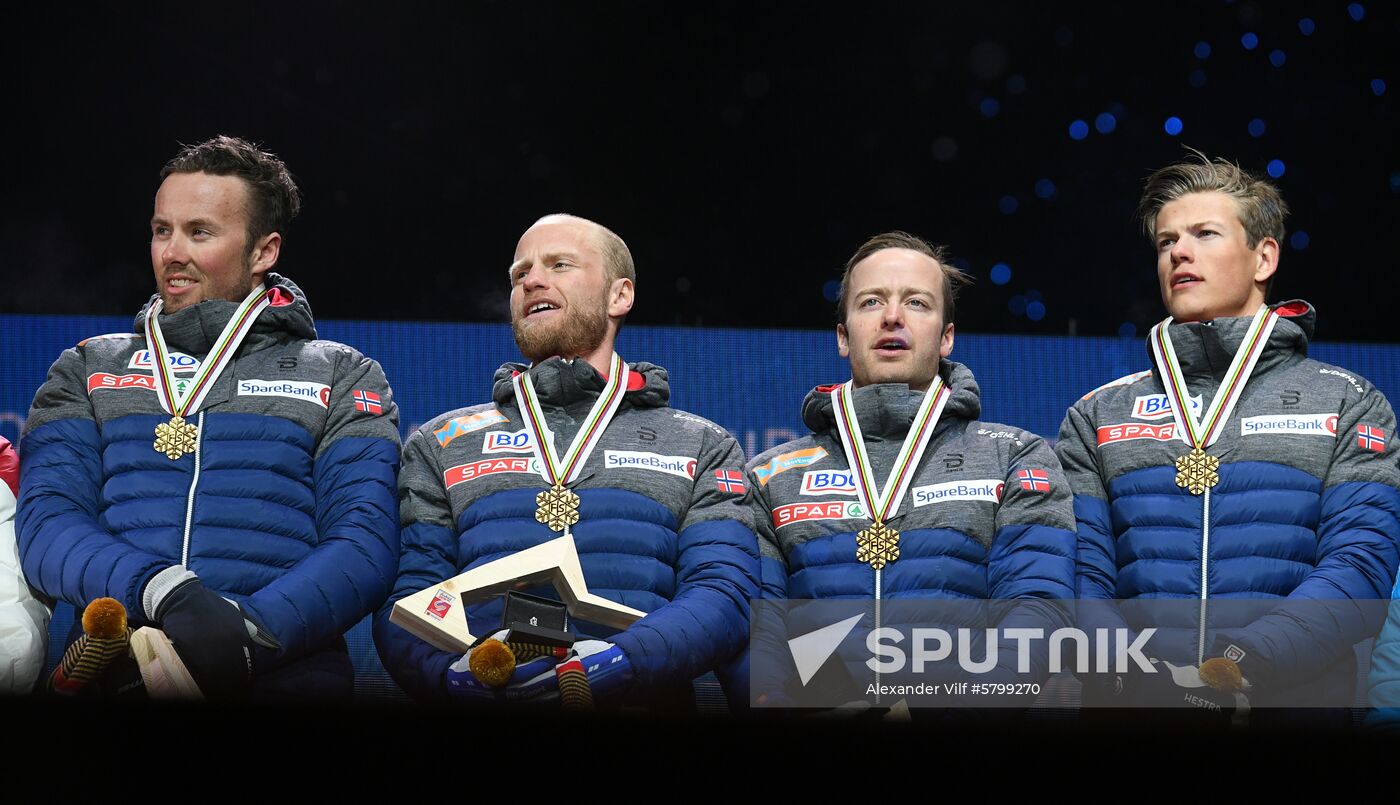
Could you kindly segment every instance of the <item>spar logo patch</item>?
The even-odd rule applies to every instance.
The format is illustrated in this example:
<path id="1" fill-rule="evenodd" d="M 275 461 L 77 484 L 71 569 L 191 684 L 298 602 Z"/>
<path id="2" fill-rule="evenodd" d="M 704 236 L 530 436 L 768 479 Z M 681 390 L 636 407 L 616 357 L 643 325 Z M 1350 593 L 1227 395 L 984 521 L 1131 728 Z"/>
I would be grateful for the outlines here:
<path id="1" fill-rule="evenodd" d="M 444 471 L 444 487 L 450 489 L 459 484 L 498 474 L 540 474 L 540 466 L 534 458 L 499 458 L 482 460 L 452 467 Z"/>
<path id="2" fill-rule="evenodd" d="M 774 527 L 779 528 L 800 522 L 823 520 L 838 520 L 863 518 L 867 516 L 864 508 L 858 501 L 837 501 L 833 502 L 798 503 L 781 506 L 774 509 L 772 514 Z"/>
<path id="3" fill-rule="evenodd" d="M 855 495 L 857 491 L 851 471 L 825 470 L 807 471 L 803 477 L 800 495 Z"/>
<path id="4" fill-rule="evenodd" d="M 183 353 L 174 352 L 167 355 L 167 361 L 172 371 L 177 372 L 190 372 L 198 370 L 201 364 L 198 359 Z M 136 352 L 131 358 L 127 368 L 151 371 L 153 367 L 150 350 L 143 349 Z"/>
<path id="5" fill-rule="evenodd" d="M 459 437 L 499 423 L 506 422 L 507 417 L 494 409 L 452 419 L 433 432 L 439 443 L 440 447 L 446 447 L 450 442 Z"/>
<path id="6" fill-rule="evenodd" d="M 605 451 L 605 466 L 609 468 L 621 468 L 638 469 L 663 473 L 694 480 L 697 463 L 696 459 L 684 456 L 666 456 L 653 453 L 630 451 L 610 451 Z"/>
<path id="7" fill-rule="evenodd" d="M 534 442 L 527 430 L 522 429 L 514 432 L 496 431 L 486 433 L 483 440 L 482 452 L 486 454 L 498 454 L 502 453 L 517 454 L 532 454 L 534 449 Z"/>
<path id="8" fill-rule="evenodd" d="M 273 381 L 257 379 L 239 381 L 237 391 L 238 396 L 269 396 L 282 397 L 314 404 L 324 409 L 328 409 L 330 400 L 330 389 L 328 385 L 307 381 L 295 381 L 283 380 Z"/>
<path id="9" fill-rule="evenodd" d="M 1166 394 L 1136 396 L 1131 416 L 1138 419 L 1155 420 L 1166 419 L 1173 415 L 1172 408 Z M 1201 395 L 1188 398 L 1193 415 L 1199 419 L 1202 411 L 1203 399 Z"/>
<path id="10" fill-rule="evenodd" d="M 917 507 L 950 500 L 967 500 L 997 503 L 1001 499 L 1004 489 L 1004 482 L 997 479 L 979 479 L 947 482 L 917 487 L 911 491 L 913 505 Z"/>
<path id="11" fill-rule="evenodd" d="M 1143 439 L 1167 442 L 1176 440 L 1176 427 L 1174 421 L 1158 425 L 1135 423 L 1126 423 L 1102 426 L 1097 429 L 1097 442 L 1099 446 L 1115 443 Z"/>
<path id="12" fill-rule="evenodd" d="M 823 447 L 817 446 L 776 456 L 765 464 L 755 467 L 753 471 L 756 478 L 761 486 L 765 486 L 774 476 L 795 468 L 807 466 L 820 460 L 826 456 L 827 452 Z"/>
<path id="13" fill-rule="evenodd" d="M 1250 417 L 1241 419 L 1241 435 L 1280 434 L 1311 435 L 1336 438 L 1339 415 L 1321 413 L 1319 414 L 1273 415 Z"/>
<path id="14" fill-rule="evenodd" d="M 151 375 L 117 375 L 106 373 L 94 373 L 88 377 L 87 388 L 89 394 L 100 389 L 129 389 L 136 388 L 154 390 L 154 381 Z"/>

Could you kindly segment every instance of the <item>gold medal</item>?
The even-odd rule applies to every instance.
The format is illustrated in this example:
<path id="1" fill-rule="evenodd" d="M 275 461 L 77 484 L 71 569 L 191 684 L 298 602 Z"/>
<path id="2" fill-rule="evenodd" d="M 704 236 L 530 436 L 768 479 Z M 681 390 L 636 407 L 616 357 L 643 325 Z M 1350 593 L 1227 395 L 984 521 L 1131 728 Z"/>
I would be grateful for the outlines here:
<path id="1" fill-rule="evenodd" d="M 1214 487 L 1219 481 L 1219 459 L 1203 451 L 1199 446 L 1177 458 L 1174 465 L 1178 471 L 1175 480 L 1176 485 L 1187 489 L 1194 495 L 1201 495 L 1206 489 Z"/>
<path id="2" fill-rule="evenodd" d="M 537 505 L 536 520 L 554 531 L 562 531 L 578 522 L 580 518 L 579 513 L 580 499 L 578 495 L 561 484 L 557 483 L 550 488 L 539 493 L 536 498 Z"/>
<path id="3" fill-rule="evenodd" d="M 167 423 L 158 424 L 155 429 L 155 440 L 153 446 L 156 452 L 165 454 L 170 460 L 176 460 L 180 458 L 186 453 L 193 452 L 197 446 L 198 431 L 195 425 L 187 423 L 179 416 L 175 416 Z"/>
<path id="4" fill-rule="evenodd" d="M 856 556 L 858 561 L 867 563 L 876 571 L 899 558 L 899 544 L 900 535 L 898 531 L 877 520 L 869 527 L 857 533 L 858 550 Z"/>

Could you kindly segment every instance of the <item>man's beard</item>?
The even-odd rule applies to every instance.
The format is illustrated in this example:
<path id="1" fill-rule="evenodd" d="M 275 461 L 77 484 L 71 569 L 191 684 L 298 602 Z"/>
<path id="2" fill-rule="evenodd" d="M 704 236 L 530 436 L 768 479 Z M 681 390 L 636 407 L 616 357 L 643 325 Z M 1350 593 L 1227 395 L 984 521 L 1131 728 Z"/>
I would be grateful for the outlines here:
<path id="1" fill-rule="evenodd" d="M 228 284 L 222 287 L 215 286 L 205 274 L 200 281 L 203 286 L 201 297 L 198 301 L 172 307 L 172 300 L 166 290 L 164 279 L 160 282 L 157 291 L 162 300 L 164 312 L 172 312 L 210 300 L 223 300 L 241 304 L 255 286 L 252 280 L 252 256 L 245 253 L 243 260 L 243 272 L 238 277 L 230 278 Z"/>
<path id="2" fill-rule="evenodd" d="M 570 306 L 567 313 L 551 323 L 535 323 L 525 327 L 522 317 L 512 321 L 513 334 L 521 353 L 532 362 L 538 362 L 556 356 L 570 359 L 590 353 L 600 345 L 606 336 L 608 319 L 603 304 Z"/>

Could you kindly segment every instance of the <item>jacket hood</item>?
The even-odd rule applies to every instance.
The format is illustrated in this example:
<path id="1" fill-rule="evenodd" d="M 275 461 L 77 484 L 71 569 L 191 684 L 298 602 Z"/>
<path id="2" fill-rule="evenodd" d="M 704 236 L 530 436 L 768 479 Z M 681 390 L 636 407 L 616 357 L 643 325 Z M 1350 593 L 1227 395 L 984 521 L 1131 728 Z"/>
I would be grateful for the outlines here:
<path id="1" fill-rule="evenodd" d="M 287 277 L 268 271 L 263 286 L 273 290 L 272 302 L 259 315 L 239 351 L 253 351 L 278 342 L 293 339 L 315 339 L 317 335 L 309 303 L 300 288 Z M 207 354 L 240 303 L 217 299 L 203 301 L 174 313 L 158 315 L 162 333 L 170 349 L 197 355 Z M 144 304 L 134 321 L 134 332 L 144 333 L 145 320 L 150 309 L 160 297 L 157 292 Z"/>
<path id="2" fill-rule="evenodd" d="M 1167 331 L 1185 377 L 1221 377 L 1230 365 L 1253 320 L 1253 315 L 1218 319 L 1208 322 L 1194 322 L 1170 325 Z M 1302 300 L 1290 300 L 1271 306 L 1281 314 L 1256 365 L 1255 371 L 1259 372 L 1295 356 L 1306 356 L 1316 321 L 1316 312 L 1310 303 Z M 1147 346 L 1150 357 L 1152 352 L 1150 336 Z"/>
<path id="3" fill-rule="evenodd" d="M 905 384 L 873 384 L 854 389 L 855 412 L 863 435 L 868 439 L 903 439 L 924 397 L 924 392 L 912 390 Z M 943 359 L 938 372 L 951 392 L 942 415 L 939 428 L 953 419 L 974 420 L 980 416 L 980 390 L 971 371 L 963 364 Z M 802 409 L 803 422 L 816 433 L 836 430 L 835 415 L 830 393 L 836 386 L 817 386 L 805 398 Z"/>
<path id="4" fill-rule="evenodd" d="M 532 366 L 521 363 L 506 363 L 497 370 L 493 379 L 493 399 L 498 404 L 516 404 L 512 379 L 517 373 L 528 372 L 540 400 L 546 405 L 564 407 L 585 400 L 596 400 L 606 384 L 606 378 L 583 359 L 567 360 L 555 357 Z M 623 404 L 638 408 L 664 407 L 669 401 L 668 373 L 664 368 L 647 362 L 628 363 L 631 372 L 628 387 L 623 398 Z"/>

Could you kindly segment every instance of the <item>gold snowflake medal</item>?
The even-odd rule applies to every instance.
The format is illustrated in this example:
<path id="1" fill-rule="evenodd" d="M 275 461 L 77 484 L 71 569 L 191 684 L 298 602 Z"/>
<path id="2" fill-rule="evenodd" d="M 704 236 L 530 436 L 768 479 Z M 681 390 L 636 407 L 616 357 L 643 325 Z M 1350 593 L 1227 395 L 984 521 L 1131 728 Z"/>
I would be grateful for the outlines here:
<path id="1" fill-rule="evenodd" d="M 580 502 L 579 496 L 571 490 L 561 484 L 556 483 L 548 489 L 540 492 L 536 497 L 537 509 L 534 519 L 555 531 L 561 531 L 576 524 L 580 518 L 579 512 Z"/>

